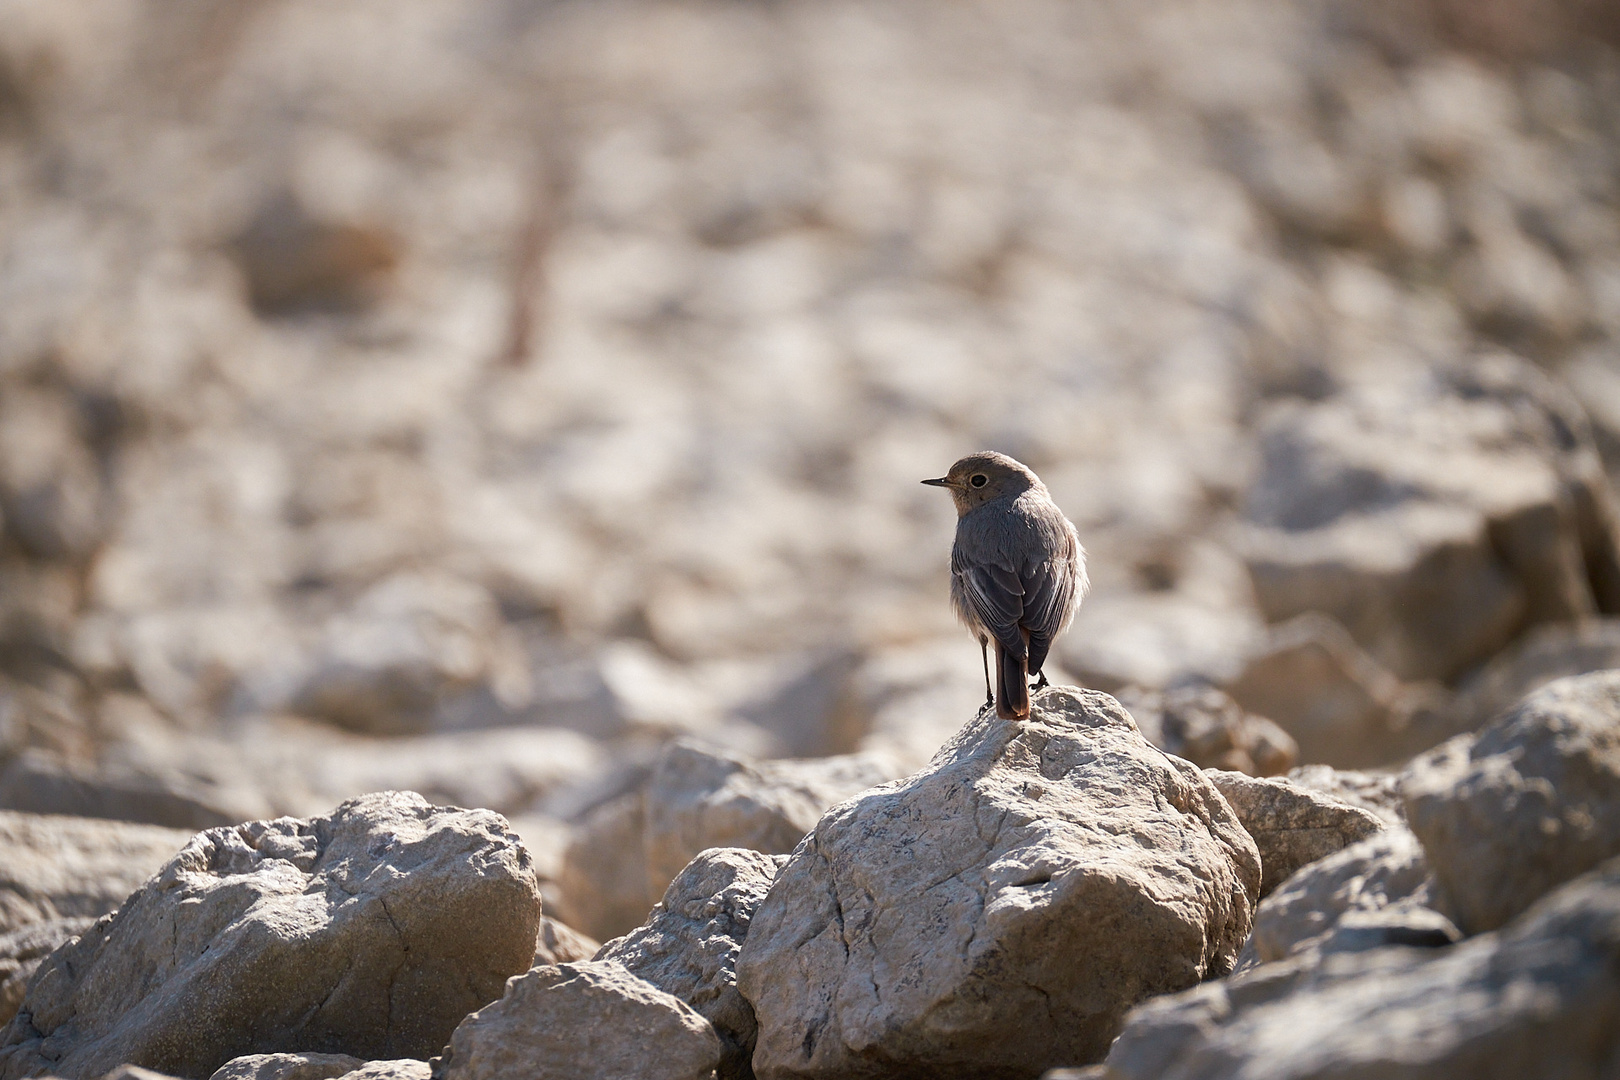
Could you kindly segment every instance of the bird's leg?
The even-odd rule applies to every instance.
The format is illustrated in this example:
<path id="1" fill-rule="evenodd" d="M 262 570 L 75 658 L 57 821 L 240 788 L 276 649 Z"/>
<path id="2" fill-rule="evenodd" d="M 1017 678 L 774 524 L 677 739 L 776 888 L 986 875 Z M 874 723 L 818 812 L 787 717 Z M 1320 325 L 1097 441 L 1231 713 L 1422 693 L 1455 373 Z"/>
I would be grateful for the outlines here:
<path id="1" fill-rule="evenodd" d="M 987 642 L 987 637 L 980 636 L 981 648 L 981 652 L 984 668 L 987 696 L 987 704 L 994 704 L 994 695 L 991 683 L 988 663 Z"/>
<path id="2" fill-rule="evenodd" d="M 1047 687 L 1049 683 L 1044 671 L 1037 673 L 1037 680 L 1032 687 L 1033 690 L 1039 690 Z"/>

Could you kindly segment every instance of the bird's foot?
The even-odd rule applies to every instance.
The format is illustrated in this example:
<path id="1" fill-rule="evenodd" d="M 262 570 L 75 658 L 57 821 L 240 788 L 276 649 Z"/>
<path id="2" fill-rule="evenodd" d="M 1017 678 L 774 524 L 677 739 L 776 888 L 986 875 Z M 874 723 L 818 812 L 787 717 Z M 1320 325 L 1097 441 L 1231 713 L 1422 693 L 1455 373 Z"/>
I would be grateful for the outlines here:
<path id="1" fill-rule="evenodd" d="M 1050 685 L 1048 679 L 1042 671 L 1038 676 L 1037 680 L 1032 684 L 1031 689 L 1037 691 L 1045 688 Z"/>

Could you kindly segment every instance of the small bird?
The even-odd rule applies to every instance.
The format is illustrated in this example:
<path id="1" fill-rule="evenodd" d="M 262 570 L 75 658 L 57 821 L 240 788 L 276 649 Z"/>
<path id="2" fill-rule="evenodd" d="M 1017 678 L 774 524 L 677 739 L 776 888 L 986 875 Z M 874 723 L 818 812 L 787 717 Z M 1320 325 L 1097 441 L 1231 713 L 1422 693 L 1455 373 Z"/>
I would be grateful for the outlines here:
<path id="1" fill-rule="evenodd" d="M 1040 676 L 1033 690 L 1049 685 L 1042 669 L 1053 640 L 1069 626 L 1089 586 L 1084 553 L 1072 524 L 1052 500 L 1046 487 L 1031 469 L 1007 455 L 985 450 L 960 459 L 944 477 L 922 480 L 923 484 L 948 488 L 957 507 L 958 523 L 952 553 L 951 599 L 957 615 L 980 642 L 985 671 L 987 703 L 994 702 L 999 718 L 1017 719 L 1029 716 L 1029 676 Z M 992 638 L 996 641 L 996 690 L 991 689 L 987 645 Z"/>

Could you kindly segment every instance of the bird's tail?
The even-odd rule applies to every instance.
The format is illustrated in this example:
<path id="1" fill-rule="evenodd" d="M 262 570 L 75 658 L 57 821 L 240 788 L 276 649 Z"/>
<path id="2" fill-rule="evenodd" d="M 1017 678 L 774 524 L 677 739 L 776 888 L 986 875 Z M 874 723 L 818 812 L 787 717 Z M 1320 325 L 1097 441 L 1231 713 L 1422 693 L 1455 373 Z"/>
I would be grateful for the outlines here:
<path id="1" fill-rule="evenodd" d="M 996 647 L 996 710 L 998 717 L 1005 719 L 1022 719 L 1030 716 L 1030 704 L 1028 687 L 1027 656 L 1014 653 L 997 640 Z"/>

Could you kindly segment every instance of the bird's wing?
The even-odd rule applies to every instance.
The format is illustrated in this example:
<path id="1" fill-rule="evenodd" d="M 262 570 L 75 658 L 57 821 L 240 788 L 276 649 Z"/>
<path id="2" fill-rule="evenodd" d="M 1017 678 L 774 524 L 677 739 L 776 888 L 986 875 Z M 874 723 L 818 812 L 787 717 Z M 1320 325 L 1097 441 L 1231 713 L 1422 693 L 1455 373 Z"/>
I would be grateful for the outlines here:
<path id="1" fill-rule="evenodd" d="M 1024 585 L 1020 575 L 1012 569 L 989 562 L 969 562 L 959 550 L 953 550 L 952 572 L 962 584 L 965 595 L 980 623 L 1014 656 L 1024 655 L 1025 645 L 1019 625 L 1025 610 Z"/>
<path id="2" fill-rule="evenodd" d="M 1072 533 L 1067 539 L 1069 550 L 1051 558 L 1029 560 L 1019 575 L 1024 595 L 1021 623 L 1029 634 L 1029 670 L 1034 673 L 1041 669 L 1053 639 L 1061 632 L 1074 603 L 1077 572 Z"/>

